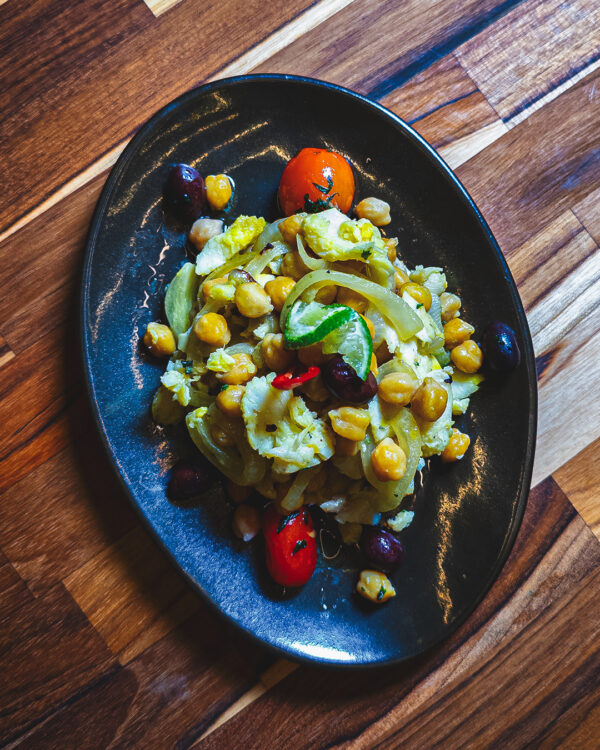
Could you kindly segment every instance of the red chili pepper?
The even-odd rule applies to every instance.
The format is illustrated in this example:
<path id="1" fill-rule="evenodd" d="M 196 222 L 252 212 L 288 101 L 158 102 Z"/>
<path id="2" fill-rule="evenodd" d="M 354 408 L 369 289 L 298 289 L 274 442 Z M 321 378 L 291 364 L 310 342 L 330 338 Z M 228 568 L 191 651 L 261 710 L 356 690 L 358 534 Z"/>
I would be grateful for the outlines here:
<path id="1" fill-rule="evenodd" d="M 276 582 L 284 586 L 300 586 L 305 584 L 311 577 L 315 569 L 317 556 L 315 532 L 312 519 L 305 507 L 286 516 L 281 516 L 272 504 L 267 509 L 263 517 L 263 528 L 265 543 L 266 562 L 269 573 Z"/>
<path id="2" fill-rule="evenodd" d="M 290 371 L 277 376 L 272 380 L 272 386 L 281 390 L 291 389 L 304 383 L 316 377 L 320 372 L 320 368 L 316 366 L 310 366 L 306 372 L 296 375 Z"/>

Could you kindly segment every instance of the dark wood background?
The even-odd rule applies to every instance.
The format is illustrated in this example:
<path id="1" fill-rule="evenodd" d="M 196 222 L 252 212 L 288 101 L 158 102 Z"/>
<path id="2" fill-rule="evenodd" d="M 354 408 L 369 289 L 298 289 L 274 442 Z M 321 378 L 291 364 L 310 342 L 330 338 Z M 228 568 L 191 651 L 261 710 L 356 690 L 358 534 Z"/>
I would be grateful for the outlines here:
<path id="1" fill-rule="evenodd" d="M 4 746 L 40 748 L 168 747 L 185 748 L 381 747 L 432 748 L 600 747 L 600 543 L 600 3 L 596 0 L 295 0 L 281 4 L 254 0 L 78 0 L 0 0 L 0 627 L 0 736 Z M 538 363 L 540 406 L 538 448 L 529 508 L 508 564 L 478 610 L 448 642 L 408 666 L 370 673 L 334 673 L 278 660 L 231 632 L 184 584 L 140 526 L 113 477 L 91 423 L 83 391 L 76 335 L 77 290 L 85 232 L 107 172 L 137 128 L 162 104 L 202 81 L 251 71 L 300 73 L 340 83 L 373 97 L 413 124 L 454 168 L 491 225 L 517 281 L 529 317 Z"/>

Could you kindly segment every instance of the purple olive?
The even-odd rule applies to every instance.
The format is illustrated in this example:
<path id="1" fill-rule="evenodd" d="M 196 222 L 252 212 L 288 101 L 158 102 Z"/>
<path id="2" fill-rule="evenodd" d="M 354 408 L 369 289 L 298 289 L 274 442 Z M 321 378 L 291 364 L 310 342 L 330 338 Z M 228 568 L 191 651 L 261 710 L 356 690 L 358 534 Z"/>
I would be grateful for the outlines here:
<path id="1" fill-rule="evenodd" d="M 325 386 L 336 397 L 352 403 L 362 403 L 371 399 L 377 393 L 377 382 L 374 375 L 371 371 L 366 380 L 362 380 L 351 366 L 344 361 L 341 355 L 337 354 L 321 366 L 321 372 Z"/>
<path id="2" fill-rule="evenodd" d="M 493 370 L 505 372 L 515 369 L 519 365 L 521 356 L 514 331 L 507 325 L 501 322 L 494 322 L 487 327 L 482 338 L 482 348 L 484 356 L 484 362 Z"/>
<path id="3" fill-rule="evenodd" d="M 174 502 L 185 500 L 203 493 L 213 482 L 215 478 L 215 472 L 211 464 L 191 463 L 183 461 L 173 467 L 167 489 L 168 497 Z"/>
<path id="4" fill-rule="evenodd" d="M 196 169 L 186 164 L 176 164 L 170 171 L 165 185 L 164 196 L 167 207 L 183 222 L 192 223 L 202 214 L 206 200 L 206 194 L 204 180 Z"/>
<path id="5" fill-rule="evenodd" d="M 403 546 L 399 539 L 390 532 L 379 527 L 371 526 L 364 526 L 361 536 L 359 545 L 362 553 L 368 561 L 376 567 L 389 570 L 395 568 L 401 563 L 404 552 Z"/>

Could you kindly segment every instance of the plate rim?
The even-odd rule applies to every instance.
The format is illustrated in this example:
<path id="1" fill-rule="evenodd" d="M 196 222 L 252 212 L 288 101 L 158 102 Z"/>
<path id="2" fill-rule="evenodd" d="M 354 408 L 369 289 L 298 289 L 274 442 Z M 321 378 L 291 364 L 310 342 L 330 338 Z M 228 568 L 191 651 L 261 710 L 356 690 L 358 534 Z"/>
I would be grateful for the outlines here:
<path id="1" fill-rule="evenodd" d="M 444 642 L 474 613 L 500 574 L 512 550 L 524 516 L 530 490 L 536 444 L 538 400 L 537 379 L 532 339 L 526 315 L 514 279 L 503 254 L 487 222 L 463 184 L 435 149 L 403 119 L 376 101 L 345 87 L 315 78 L 288 74 L 263 73 L 239 75 L 211 81 L 188 90 L 164 105 L 143 123 L 122 151 L 107 177 L 94 209 L 85 241 L 83 261 L 79 282 L 79 344 L 84 374 L 85 390 L 99 436 L 112 469 L 130 502 L 144 526 L 173 567 L 216 613 L 235 629 L 278 656 L 309 665 L 337 669 L 377 669 L 410 662 Z M 286 82 L 294 85 L 298 83 L 332 91 L 352 99 L 391 120 L 445 175 L 452 184 L 458 196 L 471 211 L 484 233 L 509 292 L 523 333 L 522 366 L 526 367 L 530 405 L 526 448 L 519 477 L 519 488 L 513 508 L 509 529 L 489 576 L 476 599 L 458 615 L 443 635 L 427 644 L 416 654 L 376 660 L 352 662 L 317 657 L 286 649 L 259 636 L 224 612 L 203 588 L 178 562 L 173 552 L 154 528 L 139 504 L 119 468 L 106 431 L 96 396 L 91 362 L 88 325 L 90 277 L 95 246 L 106 210 L 116 183 L 137 152 L 138 145 L 169 112 L 213 90 L 262 81 Z"/>

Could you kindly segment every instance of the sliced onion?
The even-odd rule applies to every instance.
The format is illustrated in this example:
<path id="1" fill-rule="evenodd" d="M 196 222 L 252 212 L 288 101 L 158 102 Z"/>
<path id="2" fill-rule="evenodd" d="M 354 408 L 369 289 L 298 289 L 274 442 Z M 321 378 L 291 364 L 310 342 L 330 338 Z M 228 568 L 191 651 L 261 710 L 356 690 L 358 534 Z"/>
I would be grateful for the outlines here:
<path id="1" fill-rule="evenodd" d="M 283 242 L 276 242 L 272 248 L 260 254 L 245 266 L 245 270 L 253 276 L 255 277 L 259 274 L 276 258 L 283 255 L 288 252 L 288 248 Z"/>
<path id="2" fill-rule="evenodd" d="M 327 268 L 328 265 L 326 261 L 320 258 L 311 257 L 306 250 L 299 234 L 296 237 L 298 253 L 306 266 L 312 270 L 319 270 Z"/>

